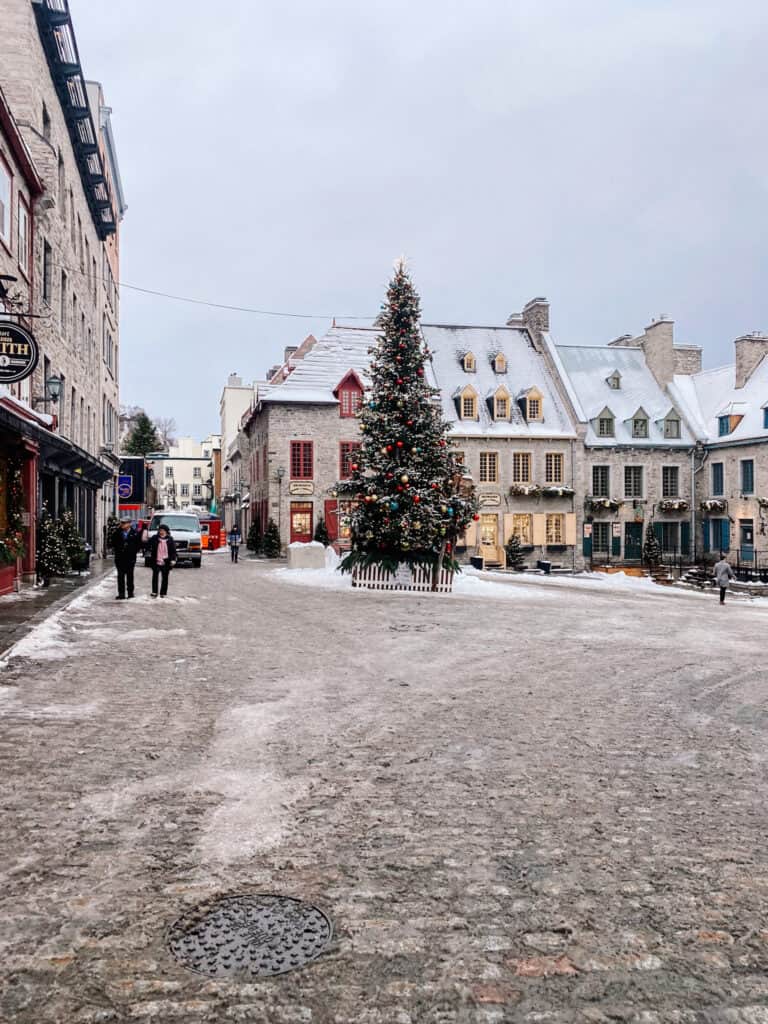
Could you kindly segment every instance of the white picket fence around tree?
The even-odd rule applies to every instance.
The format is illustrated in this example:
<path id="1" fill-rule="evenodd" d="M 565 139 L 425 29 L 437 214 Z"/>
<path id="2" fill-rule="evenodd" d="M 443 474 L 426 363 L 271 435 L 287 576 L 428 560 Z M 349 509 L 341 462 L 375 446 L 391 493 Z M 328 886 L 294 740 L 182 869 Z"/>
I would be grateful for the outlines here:
<path id="1" fill-rule="evenodd" d="M 432 592 L 432 570 L 421 567 L 412 567 L 402 563 L 394 574 L 376 565 L 355 567 L 352 574 L 352 587 L 382 590 L 403 590 L 421 592 Z M 451 593 L 454 575 L 453 570 L 440 569 L 436 592 Z"/>

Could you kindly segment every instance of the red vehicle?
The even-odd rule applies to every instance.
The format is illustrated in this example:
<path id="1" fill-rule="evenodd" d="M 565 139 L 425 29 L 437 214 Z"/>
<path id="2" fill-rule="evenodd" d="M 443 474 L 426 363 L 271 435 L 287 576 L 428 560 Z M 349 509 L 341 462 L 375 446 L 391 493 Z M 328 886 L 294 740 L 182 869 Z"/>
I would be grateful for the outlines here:
<path id="1" fill-rule="evenodd" d="M 202 545 L 203 550 L 215 550 L 224 545 L 226 541 L 222 534 L 222 527 L 221 520 L 216 517 L 208 515 L 199 515 L 200 521 Z"/>

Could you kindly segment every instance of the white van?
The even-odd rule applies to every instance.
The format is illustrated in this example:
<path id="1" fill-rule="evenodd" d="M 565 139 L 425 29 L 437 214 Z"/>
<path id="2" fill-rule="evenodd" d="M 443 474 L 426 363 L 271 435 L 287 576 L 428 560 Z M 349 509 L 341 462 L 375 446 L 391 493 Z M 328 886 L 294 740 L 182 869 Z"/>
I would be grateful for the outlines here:
<path id="1" fill-rule="evenodd" d="M 148 528 L 149 539 L 155 536 L 160 525 L 167 526 L 175 543 L 177 564 L 190 563 L 196 568 L 202 567 L 202 543 L 200 522 L 197 515 L 179 512 L 158 512 L 153 515 Z M 150 567 L 150 560 L 145 556 L 145 566 Z"/>

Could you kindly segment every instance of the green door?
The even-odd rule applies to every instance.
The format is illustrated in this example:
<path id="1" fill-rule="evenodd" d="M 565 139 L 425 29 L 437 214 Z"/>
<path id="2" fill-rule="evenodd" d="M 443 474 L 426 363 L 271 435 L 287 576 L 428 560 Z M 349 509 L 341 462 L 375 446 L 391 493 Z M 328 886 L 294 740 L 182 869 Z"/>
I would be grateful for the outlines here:
<path id="1" fill-rule="evenodd" d="M 643 523 L 625 523 L 625 530 L 624 557 L 625 561 L 641 561 L 642 557 L 643 533 Z"/>

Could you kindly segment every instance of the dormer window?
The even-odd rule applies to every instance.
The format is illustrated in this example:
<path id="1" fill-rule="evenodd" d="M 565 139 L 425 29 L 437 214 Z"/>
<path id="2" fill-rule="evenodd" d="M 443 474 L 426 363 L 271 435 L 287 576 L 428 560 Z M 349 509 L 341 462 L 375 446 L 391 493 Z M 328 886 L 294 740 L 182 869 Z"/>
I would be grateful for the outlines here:
<path id="1" fill-rule="evenodd" d="M 495 398 L 495 420 L 505 420 L 509 418 L 509 399 L 505 396 L 501 396 Z"/>
<path id="2" fill-rule="evenodd" d="M 634 417 L 632 423 L 632 434 L 633 438 L 648 438 L 648 418 L 642 417 Z"/>
<path id="3" fill-rule="evenodd" d="M 606 380 L 610 388 L 614 390 L 619 390 L 621 387 L 621 376 L 618 371 L 614 371 Z"/>
<path id="4" fill-rule="evenodd" d="M 462 358 L 462 365 L 465 372 L 476 372 L 476 361 L 474 355 L 470 352 L 466 352 Z"/>
<path id="5" fill-rule="evenodd" d="M 499 374 L 505 374 L 507 371 L 507 361 L 505 356 L 499 352 L 494 355 L 491 360 L 491 363 L 494 373 Z"/>
<path id="6" fill-rule="evenodd" d="M 357 416 L 362 403 L 363 393 L 362 383 L 354 371 L 350 370 L 341 381 L 334 392 L 339 402 L 339 415 L 343 418 L 351 418 Z"/>
<path id="7" fill-rule="evenodd" d="M 763 429 L 768 429 L 768 406 L 763 408 Z"/>
<path id="8" fill-rule="evenodd" d="M 598 428 L 597 432 L 600 437 L 615 437 L 615 422 L 613 416 L 606 412 L 598 418 Z"/>
<path id="9" fill-rule="evenodd" d="M 478 417 L 478 397 L 476 391 L 470 386 L 466 386 L 460 393 L 458 397 L 459 407 L 459 415 L 462 420 L 476 420 Z"/>
<path id="10" fill-rule="evenodd" d="M 730 432 L 730 416 L 727 415 L 718 417 L 718 432 L 719 436 L 727 436 Z"/>
<path id="11" fill-rule="evenodd" d="M 665 439 L 679 439 L 681 436 L 681 422 L 679 418 L 676 414 L 669 414 L 664 421 L 664 435 Z"/>
<path id="12" fill-rule="evenodd" d="M 543 398 L 541 393 L 537 388 L 532 388 L 519 399 L 519 404 L 522 412 L 527 422 L 543 420 Z"/>

